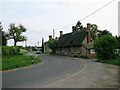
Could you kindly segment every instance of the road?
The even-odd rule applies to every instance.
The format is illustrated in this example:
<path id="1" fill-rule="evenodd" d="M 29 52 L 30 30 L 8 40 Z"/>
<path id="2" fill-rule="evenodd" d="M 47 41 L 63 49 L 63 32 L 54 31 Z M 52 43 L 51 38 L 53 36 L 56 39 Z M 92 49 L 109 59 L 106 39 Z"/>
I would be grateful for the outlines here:
<path id="1" fill-rule="evenodd" d="M 14 87 L 21 88 L 21 87 L 24 88 L 30 87 L 28 88 L 34 88 L 34 87 L 36 88 L 43 87 L 51 83 L 61 79 L 67 77 L 72 74 L 82 69 L 83 67 L 84 69 L 85 64 L 80 62 L 81 61 L 74 60 L 74 59 L 70 57 L 59 56 L 55 56 L 43 55 L 44 54 L 40 55 L 40 57 L 42 61 L 42 63 L 34 66 L 22 69 L 15 70 L 11 71 L 3 72 L 3 88 L 16 88 Z"/>

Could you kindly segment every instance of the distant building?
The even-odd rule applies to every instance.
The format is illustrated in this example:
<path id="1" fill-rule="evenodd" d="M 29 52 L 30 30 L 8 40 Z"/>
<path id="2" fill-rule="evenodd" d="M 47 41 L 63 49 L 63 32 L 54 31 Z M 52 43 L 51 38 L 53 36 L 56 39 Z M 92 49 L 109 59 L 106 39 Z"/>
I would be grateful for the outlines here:
<path id="1" fill-rule="evenodd" d="M 48 54 L 52 54 L 50 53 L 55 54 L 55 47 L 58 40 L 57 36 L 56 38 L 52 38 L 52 35 L 50 35 L 49 38 L 49 40 L 44 43 L 44 53 Z"/>
<path id="2" fill-rule="evenodd" d="M 51 50 L 48 46 L 48 41 L 49 41 L 53 39 L 51 35 L 49 35 L 49 40 L 46 42 L 44 44 L 44 52 L 45 54 L 49 54 L 52 53 L 52 48 Z"/>
<path id="3" fill-rule="evenodd" d="M 91 25 L 92 24 L 88 23 L 86 28 L 83 28 L 83 27 L 79 21 L 76 25 L 77 26 L 73 26 L 72 28 L 72 32 L 71 33 L 63 34 L 62 30 L 61 32 L 60 30 L 60 37 L 56 46 L 56 54 L 60 55 L 73 56 L 77 57 L 86 56 L 90 58 L 94 58 L 95 54 L 94 50 L 93 49 L 93 41 L 92 34 Z"/>

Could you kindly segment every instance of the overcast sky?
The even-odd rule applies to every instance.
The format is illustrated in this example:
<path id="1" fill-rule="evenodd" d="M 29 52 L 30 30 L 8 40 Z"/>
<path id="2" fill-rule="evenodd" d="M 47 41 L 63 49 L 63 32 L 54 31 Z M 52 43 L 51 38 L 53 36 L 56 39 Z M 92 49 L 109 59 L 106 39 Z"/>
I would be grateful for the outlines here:
<path id="1" fill-rule="evenodd" d="M 0 17 L 2 17 L 2 23 L 5 31 L 7 31 L 10 23 L 21 24 L 22 24 L 27 28 L 27 32 L 23 35 L 26 35 L 28 40 L 27 41 L 27 45 L 37 45 L 38 41 L 41 44 L 42 37 L 46 40 L 44 41 L 48 40 L 48 36 L 53 34 L 52 33 L 53 29 L 55 29 L 55 36 L 58 37 L 59 37 L 59 31 L 63 31 L 63 33 L 68 33 L 72 31 L 72 25 L 74 25 L 78 22 L 77 21 L 82 19 L 93 12 L 100 8 L 112 0 L 1 0 L 0 3 L 1 3 L 0 12 Z M 120 0 L 116 0 L 109 5 L 95 14 L 85 19 L 80 22 L 84 25 L 82 26 L 86 26 L 86 23 L 96 24 L 98 25 L 98 29 L 103 30 L 107 29 L 109 31 L 114 35 L 118 35 L 118 1 Z M 8 42 L 9 45 L 13 45 L 13 41 L 12 40 Z M 18 43 L 18 45 L 24 45 L 24 43 Z M 61 28 L 65 27 L 68 26 L 68 27 L 63 29 Z"/>

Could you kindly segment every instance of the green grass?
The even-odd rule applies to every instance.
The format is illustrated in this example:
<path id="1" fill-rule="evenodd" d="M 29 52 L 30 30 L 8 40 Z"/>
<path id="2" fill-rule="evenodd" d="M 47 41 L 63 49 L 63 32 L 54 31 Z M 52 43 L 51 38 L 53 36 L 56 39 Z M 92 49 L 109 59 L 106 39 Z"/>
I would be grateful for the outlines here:
<path id="1" fill-rule="evenodd" d="M 120 66 L 120 57 L 118 57 L 114 60 L 97 60 L 97 62 L 100 62 L 110 64 L 116 65 Z"/>
<path id="2" fill-rule="evenodd" d="M 2 70 L 8 70 L 18 68 L 32 65 L 32 61 L 31 63 L 33 57 L 34 63 L 35 64 L 36 64 L 40 62 L 40 59 L 38 57 L 26 55 L 15 55 L 13 56 L 2 56 Z"/>

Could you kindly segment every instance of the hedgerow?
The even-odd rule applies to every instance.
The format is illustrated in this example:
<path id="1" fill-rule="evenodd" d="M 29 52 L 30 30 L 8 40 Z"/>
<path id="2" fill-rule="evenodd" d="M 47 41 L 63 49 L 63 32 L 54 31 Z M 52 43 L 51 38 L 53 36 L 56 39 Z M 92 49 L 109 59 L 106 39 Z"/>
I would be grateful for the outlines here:
<path id="1" fill-rule="evenodd" d="M 20 50 L 19 47 L 15 46 L 16 47 L 12 46 L 2 46 L 2 55 L 6 56 L 7 55 L 15 55 L 19 54 Z"/>

